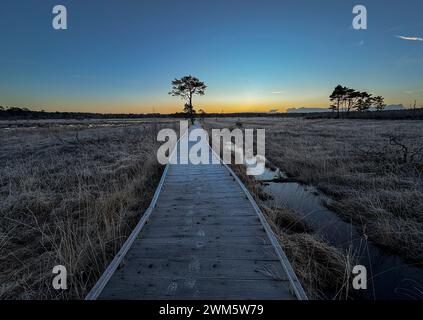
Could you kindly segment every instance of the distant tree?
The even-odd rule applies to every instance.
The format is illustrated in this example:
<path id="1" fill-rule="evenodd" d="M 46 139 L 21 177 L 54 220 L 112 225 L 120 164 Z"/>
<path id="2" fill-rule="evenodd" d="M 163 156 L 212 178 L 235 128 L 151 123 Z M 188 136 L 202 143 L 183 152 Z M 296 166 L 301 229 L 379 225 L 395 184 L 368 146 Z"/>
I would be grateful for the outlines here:
<path id="1" fill-rule="evenodd" d="M 355 109 L 359 112 L 361 112 L 368 111 L 372 105 L 374 99 L 372 98 L 372 94 L 370 94 L 366 92 L 360 92 L 359 95 L 359 99 L 355 106 Z"/>
<path id="2" fill-rule="evenodd" d="M 350 111 L 355 110 L 361 112 L 369 110 L 372 105 L 378 101 L 373 98 L 372 95 L 364 91 L 364 92 L 357 91 L 354 89 L 339 85 L 338 85 L 330 96 L 331 106 L 329 107 L 333 112 L 337 111 L 339 119 L 340 111 L 341 110 L 345 112 L 348 117 Z M 383 106 L 383 97 L 382 100 L 381 102 Z"/>
<path id="3" fill-rule="evenodd" d="M 6 109 L 2 106 L 0 106 L 0 111 L 4 111 Z"/>
<path id="4" fill-rule="evenodd" d="M 385 109 L 386 105 L 382 96 L 378 96 L 374 98 L 373 97 L 373 102 L 374 106 L 377 111 L 381 111 L 381 110 Z"/>
<path id="5" fill-rule="evenodd" d="M 190 117 L 192 123 L 194 123 L 195 116 L 196 112 L 193 106 L 192 101 L 194 95 L 196 94 L 200 95 L 204 95 L 206 90 L 207 86 L 197 78 L 190 75 L 189 76 L 185 76 L 180 79 L 176 79 L 172 81 L 172 91 L 168 93 L 173 96 L 178 96 L 185 100 L 186 102 L 184 107 L 184 111 L 189 119 Z"/>
<path id="6" fill-rule="evenodd" d="M 348 117 L 350 111 L 358 108 L 359 103 L 363 103 L 364 101 L 363 99 L 365 98 L 366 94 L 365 92 L 360 92 L 350 88 L 346 88 L 346 93 L 344 101 L 345 109 Z"/>
<path id="7" fill-rule="evenodd" d="M 340 114 L 340 110 L 343 102 L 344 102 L 346 94 L 347 94 L 347 88 L 340 85 L 338 85 L 334 90 L 330 96 L 330 101 L 333 102 L 333 105 L 331 106 L 332 110 L 337 111 L 337 116 L 339 119 Z"/>

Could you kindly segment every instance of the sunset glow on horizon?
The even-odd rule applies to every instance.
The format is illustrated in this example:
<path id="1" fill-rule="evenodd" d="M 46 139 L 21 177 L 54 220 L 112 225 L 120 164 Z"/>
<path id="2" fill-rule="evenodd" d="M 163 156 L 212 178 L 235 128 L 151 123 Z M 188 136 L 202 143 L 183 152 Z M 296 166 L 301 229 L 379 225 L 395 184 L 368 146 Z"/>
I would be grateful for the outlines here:
<path id="1" fill-rule="evenodd" d="M 377 0 L 364 1 L 369 11 L 369 29 L 358 31 L 351 28 L 353 1 L 328 0 L 320 2 L 302 0 L 230 1 L 129 1 L 94 1 L 70 0 L 62 1 L 68 10 L 69 30 L 56 31 L 51 26 L 53 15 L 51 11 L 56 2 L 51 0 L 5 1 L 0 14 L 0 35 L 2 43 L 0 54 L 0 105 L 26 107 L 35 110 L 116 113 L 172 113 L 182 111 L 183 101 L 168 95 L 171 80 L 192 73 L 208 86 L 204 97 L 194 97 L 194 107 L 210 113 L 285 111 L 289 108 L 308 107 L 329 108 L 329 93 L 339 84 L 383 96 L 387 104 L 403 104 L 406 108 L 417 100 L 419 105 L 423 103 L 423 42 L 422 1 L 407 0 L 396 3 Z"/>

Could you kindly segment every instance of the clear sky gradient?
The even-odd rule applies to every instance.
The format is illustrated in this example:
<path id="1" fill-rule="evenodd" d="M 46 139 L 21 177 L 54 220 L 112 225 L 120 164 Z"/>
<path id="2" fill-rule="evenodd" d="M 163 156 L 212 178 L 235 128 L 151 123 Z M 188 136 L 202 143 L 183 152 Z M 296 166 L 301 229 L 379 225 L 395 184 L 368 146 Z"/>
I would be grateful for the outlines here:
<path id="1" fill-rule="evenodd" d="M 0 8 L 0 105 L 29 107 L 36 110 L 142 113 L 155 111 L 165 113 L 181 110 L 182 101 L 168 95 L 171 79 L 190 74 L 197 76 L 208 85 L 206 96 L 195 98 L 194 104 L 208 112 L 263 111 L 293 107 L 327 107 L 329 95 L 335 85 L 340 84 L 384 96 L 389 104 L 403 103 L 406 107 L 416 99 L 419 105 L 423 104 L 423 42 L 417 38 L 423 38 L 423 0 L 384 1 L 316 0 L 194 0 L 54 0 L 1 0 Z M 58 4 L 66 5 L 68 12 L 68 30 L 58 32 L 52 28 L 52 7 Z M 368 12 L 368 30 L 357 31 L 352 28 L 352 7 L 357 4 L 366 5 Z M 407 40 L 398 36 L 418 39 Z"/>

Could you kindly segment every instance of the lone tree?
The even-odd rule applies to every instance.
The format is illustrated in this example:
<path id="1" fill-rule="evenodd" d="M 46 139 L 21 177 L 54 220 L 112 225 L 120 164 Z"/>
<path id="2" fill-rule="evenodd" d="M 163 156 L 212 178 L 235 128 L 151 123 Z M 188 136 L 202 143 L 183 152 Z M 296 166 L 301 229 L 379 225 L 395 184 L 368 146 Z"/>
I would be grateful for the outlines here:
<path id="1" fill-rule="evenodd" d="M 172 81 L 172 91 L 168 93 L 173 96 L 178 96 L 185 100 L 186 102 L 184 107 L 184 111 L 191 120 L 193 125 L 195 117 L 196 112 L 193 106 L 192 101 L 193 95 L 197 94 L 200 95 L 204 95 L 206 90 L 207 86 L 197 78 L 190 75 L 189 76 L 185 76 L 180 79 L 176 79 Z"/>

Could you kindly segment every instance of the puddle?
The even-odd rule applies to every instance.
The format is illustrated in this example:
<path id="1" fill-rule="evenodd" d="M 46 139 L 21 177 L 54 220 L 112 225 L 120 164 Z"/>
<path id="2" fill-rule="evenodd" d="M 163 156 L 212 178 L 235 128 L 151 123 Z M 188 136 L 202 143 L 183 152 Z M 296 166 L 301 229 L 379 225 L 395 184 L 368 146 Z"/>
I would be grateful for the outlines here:
<path id="1" fill-rule="evenodd" d="M 287 183 L 265 182 L 262 189 L 271 197 L 263 203 L 271 207 L 286 207 L 295 211 L 313 230 L 330 244 L 334 246 L 353 253 L 357 257 L 360 264 L 366 266 L 368 274 L 368 290 L 361 290 L 359 296 L 365 299 L 423 299 L 423 269 L 415 267 L 404 262 L 400 257 L 385 253 L 359 233 L 355 226 L 346 222 L 325 207 L 325 202 L 331 202 L 329 198 L 321 194 L 314 188 L 301 185 L 297 183 Z M 268 180 L 272 173 L 279 174 L 279 172 L 270 170 L 257 180 Z"/>
<path id="2" fill-rule="evenodd" d="M 286 179 L 287 177 L 285 174 L 278 169 L 274 170 L 268 169 L 270 168 L 265 168 L 263 174 L 255 176 L 254 178 L 262 182 L 270 182 L 279 179 Z"/>

